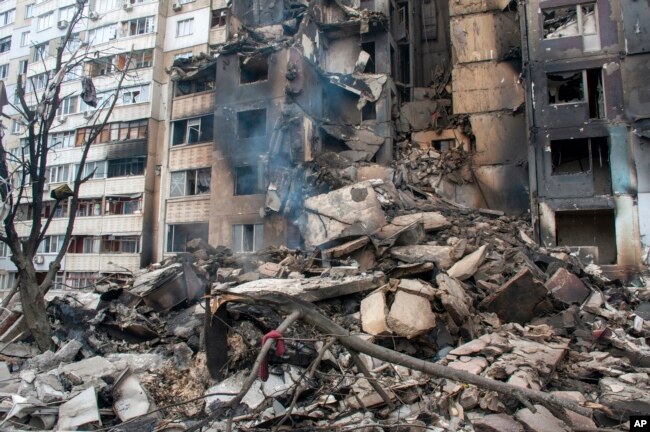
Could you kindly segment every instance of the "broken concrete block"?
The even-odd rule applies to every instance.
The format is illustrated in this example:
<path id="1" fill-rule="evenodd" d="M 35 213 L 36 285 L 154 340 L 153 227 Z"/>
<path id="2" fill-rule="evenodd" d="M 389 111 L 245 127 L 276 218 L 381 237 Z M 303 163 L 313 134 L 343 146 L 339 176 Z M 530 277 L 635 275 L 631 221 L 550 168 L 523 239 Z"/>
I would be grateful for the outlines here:
<path id="1" fill-rule="evenodd" d="M 39 400 L 45 403 L 48 403 L 62 400 L 64 397 L 64 387 L 56 375 L 45 374 L 41 374 L 36 377 L 34 383 Z"/>
<path id="2" fill-rule="evenodd" d="M 95 378 L 99 378 L 111 376 L 116 372 L 115 366 L 107 360 L 102 357 L 96 356 L 79 362 L 61 366 L 60 371 L 63 374 L 75 384 L 80 384 L 84 382 L 89 381 Z"/>
<path id="3" fill-rule="evenodd" d="M 524 427 L 510 416 L 503 414 L 493 414 L 478 419 L 470 420 L 475 432 L 524 432 Z"/>
<path id="4" fill-rule="evenodd" d="M 369 242 L 369 238 L 366 236 L 364 236 L 359 238 L 342 244 L 338 246 L 323 250 L 322 253 L 323 256 L 329 258 L 337 258 L 345 256 L 365 246 Z"/>
<path id="5" fill-rule="evenodd" d="M 474 275 L 484 260 L 487 253 L 487 246 L 485 245 L 467 255 L 453 265 L 447 272 L 448 275 L 462 281 L 469 278 Z"/>
<path id="6" fill-rule="evenodd" d="M 97 403 L 96 393 L 94 387 L 90 387 L 73 398 L 61 405 L 59 409 L 59 418 L 56 430 L 76 430 L 81 426 L 89 424 L 100 423 L 101 421 Z"/>
<path id="7" fill-rule="evenodd" d="M 414 294 L 426 297 L 430 300 L 434 299 L 436 295 L 436 290 L 429 284 L 420 280 L 412 279 L 401 279 L 399 282 L 398 287 L 400 290 Z"/>
<path id="8" fill-rule="evenodd" d="M 355 293 L 373 290 L 385 283 L 385 276 L 380 271 L 372 274 L 352 276 L 348 276 L 338 279 L 322 277 L 318 277 L 302 279 L 262 279 L 250 282 L 226 289 L 228 292 L 241 294 L 254 293 L 259 293 L 264 291 L 275 292 L 282 292 L 288 295 L 296 297 L 302 300 L 313 302 Z"/>
<path id="9" fill-rule="evenodd" d="M 58 362 L 65 363 L 69 363 L 73 361 L 79 351 L 83 347 L 82 343 L 75 339 L 72 339 L 61 347 L 55 354 L 55 358 Z"/>
<path id="10" fill-rule="evenodd" d="M 630 415 L 646 415 L 650 410 L 650 391 L 639 386 L 633 386 L 611 377 L 604 377 L 599 382 L 599 388 L 601 395 L 598 401 L 611 409 L 613 418 L 627 420 Z"/>
<path id="11" fill-rule="evenodd" d="M 386 302 L 385 294 L 383 290 L 377 290 L 364 298 L 361 302 L 360 308 L 361 316 L 361 322 L 363 331 L 372 335 L 376 335 L 390 333 L 386 320 L 388 312 L 388 308 Z"/>
<path id="12" fill-rule="evenodd" d="M 463 301 L 463 300 L 451 295 L 444 294 L 439 297 L 443 306 L 449 315 L 457 326 L 461 326 L 466 320 L 470 316 L 470 312 L 467 306 Z"/>
<path id="13" fill-rule="evenodd" d="M 570 432 L 571 430 L 563 421 L 557 418 L 544 406 L 536 404 L 534 406 L 537 411 L 536 413 L 532 413 L 528 408 L 521 409 L 515 413 L 515 418 L 525 426 L 526 431 L 535 432 L 559 432 L 563 431 Z"/>
<path id="14" fill-rule="evenodd" d="M 435 212 L 421 212 L 412 214 L 399 216 L 395 217 L 391 222 L 393 225 L 402 226 L 407 226 L 418 222 L 422 223 L 425 231 L 434 231 L 449 227 L 451 225 L 447 218 L 444 217 L 441 213 Z"/>
<path id="15" fill-rule="evenodd" d="M 318 246 L 341 237 L 352 235 L 361 235 L 375 231 L 386 225 L 385 216 L 371 182 L 362 182 L 324 194 L 309 198 L 304 201 L 304 212 L 299 224 L 301 232 L 306 243 L 311 246 Z"/>
<path id="16" fill-rule="evenodd" d="M 471 357 L 463 356 L 459 358 L 459 359 L 448 364 L 448 367 L 458 370 L 465 371 L 477 375 L 481 373 L 488 365 L 488 363 L 486 359 L 482 357 Z"/>
<path id="17" fill-rule="evenodd" d="M 522 324 L 526 323 L 536 316 L 536 309 L 544 300 L 547 294 L 547 289 L 543 284 L 533 278 L 532 274 L 529 268 L 524 268 L 497 290 L 486 298 L 480 303 L 479 307 L 490 312 L 496 313 L 500 318 L 506 322 L 516 322 Z"/>
<path id="18" fill-rule="evenodd" d="M 278 277 L 282 272 L 284 268 L 280 265 L 275 263 L 267 262 L 259 266 L 257 271 L 260 275 L 265 278 L 273 278 Z"/>
<path id="19" fill-rule="evenodd" d="M 578 277 L 564 268 L 559 268 L 549 279 L 546 283 L 546 287 L 554 297 L 563 302 L 569 304 L 576 303 L 580 304 L 585 301 L 591 292 Z"/>
<path id="20" fill-rule="evenodd" d="M 481 339 L 475 339 L 458 347 L 452 350 L 449 354 L 459 356 L 465 356 L 477 353 L 480 353 L 483 349 L 487 347 L 488 343 Z"/>
<path id="21" fill-rule="evenodd" d="M 434 262 L 439 268 L 445 270 L 451 267 L 454 263 L 451 257 L 452 247 L 446 246 L 422 245 L 417 245 L 415 246 L 403 246 L 395 247 L 390 249 L 390 255 L 399 260 L 408 263 Z"/>
<path id="22" fill-rule="evenodd" d="M 114 398 L 115 402 L 113 407 L 116 414 L 123 422 L 133 418 L 145 415 L 149 412 L 151 404 L 145 390 L 135 376 L 131 375 L 121 381 L 114 389 Z"/>
<path id="23" fill-rule="evenodd" d="M 435 327 L 436 320 L 431 308 L 430 302 L 427 298 L 402 291 L 397 291 L 396 295 L 390 310 L 387 321 L 389 328 L 399 335 L 410 339 L 426 332 Z"/>
<path id="24" fill-rule="evenodd" d="M 566 413 L 571 424 L 570 426 L 575 429 L 590 430 L 588 429 L 597 430 L 598 428 L 594 421 L 590 418 L 569 410 L 565 410 Z M 581 403 L 587 401 L 583 394 L 577 391 L 552 391 L 551 394 Z"/>

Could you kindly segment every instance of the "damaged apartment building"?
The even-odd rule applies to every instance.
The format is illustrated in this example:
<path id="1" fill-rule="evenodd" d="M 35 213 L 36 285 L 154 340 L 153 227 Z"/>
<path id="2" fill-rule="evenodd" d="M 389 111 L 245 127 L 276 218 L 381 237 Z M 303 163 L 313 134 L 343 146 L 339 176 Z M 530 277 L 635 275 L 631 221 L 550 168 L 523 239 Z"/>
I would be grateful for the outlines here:
<path id="1" fill-rule="evenodd" d="M 648 198 L 649 187 L 648 116 L 650 112 L 649 88 L 647 83 L 650 37 L 647 3 L 631 0 L 568 1 L 564 0 L 527 1 L 521 22 L 524 35 L 522 49 L 527 65 L 527 107 L 531 152 L 530 164 L 533 219 L 544 245 L 577 247 L 578 254 L 602 265 L 618 264 L 619 269 L 633 268 L 641 261 L 647 261 L 649 207 Z"/>
<path id="2" fill-rule="evenodd" d="M 209 192 L 191 199 L 202 203 L 201 218 L 167 221 L 167 254 L 182 249 L 186 240 L 199 235 L 212 243 L 231 245 L 235 251 L 246 252 L 277 244 L 301 245 L 299 212 L 304 198 L 324 191 L 323 183 L 342 185 L 378 177 L 388 182 L 414 184 L 425 193 L 435 193 L 465 206 L 489 208 L 514 213 L 527 212 L 529 204 L 524 99 L 519 53 L 520 35 L 517 11 L 509 3 L 466 10 L 452 2 L 387 1 L 338 2 L 233 2 L 228 15 L 226 43 L 211 46 L 211 55 L 175 62 L 171 74 L 178 88 L 214 78 L 214 148 Z M 173 116 L 169 162 L 171 196 L 167 203 L 167 215 L 176 204 L 175 191 L 188 183 L 175 169 L 177 133 Z M 491 29 L 491 39 L 479 34 L 453 37 L 480 24 Z M 196 99 L 191 109 L 209 109 L 209 103 Z M 206 164 L 207 149 L 195 159 Z"/>
<path id="3" fill-rule="evenodd" d="M 647 232 L 647 135 L 644 72 L 648 32 L 643 23 L 643 7 L 632 0 L 585 2 L 550 0 L 520 3 L 506 0 L 438 1 L 340 0 L 265 2 L 253 0 L 232 2 L 210 16 L 224 27 L 219 39 L 192 49 L 194 57 L 176 60 L 170 70 L 172 105 L 167 141 L 170 145 L 161 186 L 167 197 L 161 204 L 160 224 L 166 230 L 157 243 L 163 254 L 182 251 L 186 241 L 197 236 L 245 253 L 271 245 L 312 246 L 300 233 L 305 198 L 351 183 L 375 178 L 425 194 L 433 193 L 458 205 L 517 214 L 531 214 L 540 241 L 547 246 L 567 246 L 599 265 L 635 266 L 644 260 L 642 242 Z"/>

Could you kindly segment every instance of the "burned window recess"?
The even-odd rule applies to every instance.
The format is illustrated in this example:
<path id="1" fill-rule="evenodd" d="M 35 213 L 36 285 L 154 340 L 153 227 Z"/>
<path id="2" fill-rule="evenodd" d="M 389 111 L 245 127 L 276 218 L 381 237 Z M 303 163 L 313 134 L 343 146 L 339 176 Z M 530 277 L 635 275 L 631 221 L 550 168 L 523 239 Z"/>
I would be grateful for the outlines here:
<path id="1" fill-rule="evenodd" d="M 602 69 L 596 68 L 587 70 L 564 72 L 557 72 L 547 73 L 548 103 L 554 105 L 584 103 L 588 104 L 590 119 L 600 119 L 605 117 L 605 95 L 603 83 Z"/>
<path id="2" fill-rule="evenodd" d="M 188 145 L 206 143 L 212 142 L 214 137 L 214 131 L 213 127 L 214 119 L 214 115 L 209 115 L 200 117 L 175 121 L 172 124 L 172 146 Z"/>

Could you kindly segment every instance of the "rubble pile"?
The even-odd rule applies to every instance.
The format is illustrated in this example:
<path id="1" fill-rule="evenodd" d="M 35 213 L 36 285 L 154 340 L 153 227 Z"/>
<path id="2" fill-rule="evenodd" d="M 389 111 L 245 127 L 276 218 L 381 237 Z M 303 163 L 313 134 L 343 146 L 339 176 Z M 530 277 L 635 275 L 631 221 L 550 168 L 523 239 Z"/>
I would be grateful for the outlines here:
<path id="1" fill-rule="evenodd" d="M 197 239 L 188 243 L 187 252 L 138 272 L 127 284 L 103 283 L 92 292 L 53 298 L 50 303 L 58 351 L 38 354 L 20 334 L 2 345 L 2 430 L 65 430 L 111 428 L 115 430 L 192 429 L 207 423 L 214 430 L 270 430 L 274 428 L 379 430 L 398 427 L 405 430 L 543 431 L 613 429 L 624 430 L 629 416 L 650 411 L 649 367 L 650 291 L 647 286 L 605 280 L 594 265 L 585 266 L 563 249 L 547 250 L 534 244 L 528 222 L 492 211 L 461 209 L 374 177 L 305 199 L 300 227 L 307 249 L 269 248 L 253 254 L 235 254 Z M 592 415 L 565 410 L 434 375 L 347 349 L 342 340 L 300 320 L 281 332 L 284 316 L 266 300 L 285 296 L 308 305 L 355 338 L 428 362 L 522 388 L 543 391 L 580 404 Z M 256 373 L 262 341 L 270 338 L 277 340 L 257 379 L 248 387 L 251 370 Z M 239 395 L 243 399 L 231 410 L 224 408 Z"/>

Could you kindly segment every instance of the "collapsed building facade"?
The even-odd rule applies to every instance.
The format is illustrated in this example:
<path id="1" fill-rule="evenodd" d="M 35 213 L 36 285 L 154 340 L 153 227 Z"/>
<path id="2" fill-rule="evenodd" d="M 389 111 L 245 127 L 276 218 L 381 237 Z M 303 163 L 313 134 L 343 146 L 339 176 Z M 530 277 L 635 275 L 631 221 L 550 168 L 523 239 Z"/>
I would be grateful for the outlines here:
<path id="1" fill-rule="evenodd" d="M 233 2 L 229 12 L 227 41 L 211 46 L 211 55 L 199 60 L 199 77 L 214 74 L 214 141 L 210 198 L 202 207 L 203 220 L 179 238 L 184 241 L 199 234 L 213 243 L 231 245 L 236 252 L 252 252 L 269 245 L 299 246 L 305 239 L 298 231 L 303 200 L 326 189 L 376 177 L 400 184 L 401 179 L 418 187 L 419 193 L 434 193 L 461 206 L 490 209 L 512 214 L 531 213 L 538 238 L 545 246 L 567 246 L 590 261 L 617 269 L 634 268 L 645 259 L 643 251 L 647 159 L 644 155 L 646 105 L 634 94 L 642 94 L 643 34 L 638 6 L 627 7 L 607 1 L 576 5 L 571 2 L 529 2 L 524 6 L 505 0 L 468 2 L 361 1 L 279 2 L 268 5 L 257 2 Z M 174 64 L 180 78 L 196 72 L 197 62 Z"/>
<path id="2" fill-rule="evenodd" d="M 423 193 L 436 193 L 465 206 L 497 209 L 518 214 L 528 210 L 524 104 L 524 92 L 517 61 L 507 61 L 520 39 L 516 12 L 506 7 L 491 6 L 492 39 L 498 58 L 480 35 L 459 39 L 450 50 L 449 14 L 455 15 L 451 27 L 474 26 L 480 14 L 465 16 L 462 8 L 434 2 L 361 2 L 324 1 L 316 2 L 252 3 L 234 2 L 230 11 L 227 43 L 213 46 L 214 61 L 177 62 L 172 69 L 178 84 L 188 82 L 188 74 L 214 69 L 215 145 L 213 152 L 210 216 L 188 229 L 193 231 L 182 240 L 208 232 L 209 243 L 232 245 L 234 251 L 249 252 L 274 244 L 301 245 L 299 211 L 305 198 L 328 188 L 374 178 L 419 185 Z M 475 78 L 486 74 L 494 80 L 494 88 Z M 502 40 L 497 36 L 503 23 L 507 23 L 508 36 Z M 485 51 L 485 57 L 470 54 L 478 49 Z M 493 142 L 499 142 L 500 150 L 495 152 Z"/>

